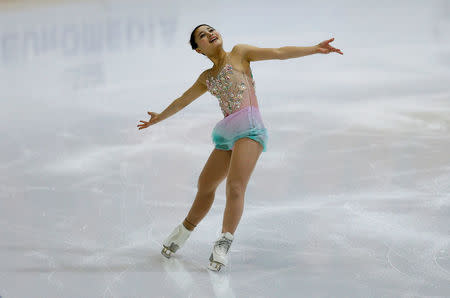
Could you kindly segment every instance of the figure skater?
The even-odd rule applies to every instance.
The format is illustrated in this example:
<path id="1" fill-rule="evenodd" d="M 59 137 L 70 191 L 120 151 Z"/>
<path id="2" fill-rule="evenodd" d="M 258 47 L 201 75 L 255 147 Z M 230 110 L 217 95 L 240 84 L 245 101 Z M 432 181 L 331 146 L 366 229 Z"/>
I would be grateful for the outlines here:
<path id="1" fill-rule="evenodd" d="M 216 124 L 212 132 L 212 141 L 215 146 L 198 179 L 197 192 L 195 199 L 185 219 L 172 232 L 163 243 L 162 254 L 168 258 L 180 248 L 189 237 L 191 233 L 209 211 L 214 200 L 216 190 L 220 183 L 226 178 L 226 204 L 224 212 L 221 235 L 214 244 L 209 260 L 209 269 L 217 271 L 228 264 L 228 251 L 234 238 L 235 231 L 243 213 L 245 192 L 252 172 L 261 153 L 266 151 L 268 136 L 267 131 L 263 123 L 255 93 L 255 84 L 249 62 L 262 60 L 279 59 L 283 60 L 318 53 L 327 54 L 331 52 L 344 53 L 328 44 L 334 40 L 334 38 L 322 42 L 314 46 L 306 47 L 286 46 L 278 48 L 260 48 L 246 44 L 236 44 L 229 53 L 223 49 L 223 40 L 221 34 L 212 27 L 206 24 L 201 24 L 194 28 L 190 37 L 190 42 L 192 49 L 210 59 L 213 63 L 212 67 L 202 72 L 194 84 L 161 113 L 148 112 L 152 119 L 138 124 L 139 130 L 159 122 L 169 117 L 184 108 L 207 91 L 218 98 L 219 104 L 224 118 Z"/>

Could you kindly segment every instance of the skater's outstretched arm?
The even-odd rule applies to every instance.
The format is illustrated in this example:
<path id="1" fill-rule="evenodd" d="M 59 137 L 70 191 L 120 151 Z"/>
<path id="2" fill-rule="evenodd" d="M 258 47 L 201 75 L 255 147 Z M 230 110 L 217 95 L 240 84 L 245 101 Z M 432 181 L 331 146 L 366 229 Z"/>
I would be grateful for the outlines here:
<path id="1" fill-rule="evenodd" d="M 207 90 L 206 82 L 207 70 L 206 70 L 201 73 L 196 81 L 189 89 L 185 91 L 181 97 L 177 99 L 181 108 L 179 109 L 183 109 L 186 106 L 193 102 L 196 99 L 205 93 Z"/>
<path id="2" fill-rule="evenodd" d="M 236 50 L 242 58 L 244 60 L 249 62 L 251 61 L 270 60 L 277 59 L 281 59 L 281 55 L 280 48 L 261 48 L 247 44 L 238 44 L 234 46 L 233 50 Z"/>
<path id="3" fill-rule="evenodd" d="M 334 38 L 326 40 L 314 46 L 303 47 L 291 46 L 285 46 L 278 48 L 261 48 L 246 44 L 241 44 L 235 45 L 240 54 L 243 59 L 249 62 L 253 61 L 268 60 L 275 59 L 282 60 L 300 57 L 313 54 L 320 53 L 326 54 L 332 52 L 336 52 L 343 55 L 340 49 L 334 48 L 328 44 L 334 40 Z"/>
<path id="4" fill-rule="evenodd" d="M 178 98 L 173 101 L 165 110 L 160 113 L 150 112 L 147 113 L 152 117 L 148 122 L 141 120 L 142 124 L 138 124 L 139 130 L 159 122 L 171 116 L 179 111 L 199 97 L 207 91 L 206 80 L 206 70 L 200 74 L 200 75 L 194 84 L 187 90 Z"/>

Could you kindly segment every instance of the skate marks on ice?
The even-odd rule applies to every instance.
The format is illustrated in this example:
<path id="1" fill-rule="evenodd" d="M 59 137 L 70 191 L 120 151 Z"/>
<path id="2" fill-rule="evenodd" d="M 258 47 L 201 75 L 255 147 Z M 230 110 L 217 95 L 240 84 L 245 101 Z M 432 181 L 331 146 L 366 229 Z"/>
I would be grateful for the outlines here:
<path id="1" fill-rule="evenodd" d="M 215 297 L 236 297 L 230 285 L 230 278 L 229 273 L 221 272 L 221 273 L 209 271 L 206 266 L 199 266 L 191 262 L 187 264 L 185 260 L 180 260 L 178 255 L 169 259 L 159 256 L 162 261 L 162 265 L 166 273 L 166 275 L 184 296 L 189 297 L 194 297 L 193 295 L 199 293 L 193 290 L 197 291 L 202 288 L 197 286 L 198 277 L 193 276 L 195 272 L 202 274 L 204 272 L 208 273 L 211 284 Z M 195 266 L 195 270 L 189 269 L 186 265 Z"/>
<path id="2" fill-rule="evenodd" d="M 377 203 L 368 201 L 364 203 L 360 200 L 353 200 L 345 203 L 344 207 L 350 214 L 352 221 L 349 225 L 353 226 L 353 233 L 348 233 L 347 238 L 352 239 L 358 238 L 364 241 L 362 235 L 367 235 L 375 241 L 382 244 L 386 247 L 385 260 L 392 268 L 408 277 L 430 284 L 438 282 L 443 286 L 450 281 L 450 257 L 450 239 L 448 239 L 448 231 L 437 229 L 440 225 L 438 216 L 434 217 L 433 223 L 429 223 L 428 217 L 421 214 L 425 211 L 431 214 L 439 214 L 439 210 L 433 207 L 440 202 L 440 197 L 426 196 L 426 202 L 419 200 L 424 194 L 408 195 L 408 199 L 400 195 L 394 200 L 391 193 L 391 198 L 387 199 L 388 195 L 379 198 Z M 402 210 L 411 213 L 417 212 L 415 216 L 406 215 L 401 213 Z M 429 208 L 424 209 L 424 205 Z"/>
<path id="3" fill-rule="evenodd" d="M 434 255 L 434 262 L 438 268 L 440 268 L 442 271 L 446 273 L 450 281 L 450 249 L 446 250 L 443 249 Z"/>
<path id="4" fill-rule="evenodd" d="M 192 290 L 194 287 L 194 280 L 192 276 L 189 272 L 185 267 L 182 261 L 178 260 L 177 258 L 173 257 L 169 259 L 160 256 L 162 259 L 162 264 L 168 278 L 170 278 L 175 286 L 177 286 L 183 293 L 189 297 L 193 294 Z"/>
<path id="5" fill-rule="evenodd" d="M 282 247 L 286 257 L 294 262 L 305 262 L 312 258 L 319 261 L 310 265 L 320 268 L 320 258 L 327 258 L 330 264 L 346 260 L 342 266 L 355 266 L 362 270 L 371 272 L 380 271 L 399 279 L 400 287 L 404 287 L 411 282 L 417 282 L 425 288 L 449 289 L 450 273 L 450 243 L 446 229 L 438 228 L 445 226 L 446 217 L 442 216 L 442 198 L 428 195 L 424 201 L 424 194 L 412 191 L 407 193 L 400 191 L 395 191 L 337 195 L 326 198 L 315 197 L 300 203 L 288 202 L 283 206 L 248 207 L 242 220 L 243 227 L 251 226 L 251 230 L 255 235 L 259 231 L 264 232 L 264 238 L 250 237 L 237 246 L 248 252 L 238 256 L 246 266 L 255 266 L 262 270 L 281 270 L 281 264 L 270 256 Z M 360 279 L 386 281 L 386 275 L 373 273 L 369 276 L 359 276 Z M 282 227 L 293 225 L 297 227 L 281 233 Z M 265 228 L 258 227 L 262 217 L 265 221 Z M 430 214 L 436 214 L 432 222 L 428 219 Z M 265 259 L 264 265 L 255 261 L 258 259 Z M 427 206 L 427 215 L 423 215 L 424 205 Z M 241 228 L 241 232 L 245 233 L 247 229 Z M 416 290 L 420 293 L 421 289 L 417 286 Z M 392 270 L 402 275 L 395 275 Z M 272 223 L 266 220 L 272 218 Z M 388 270 L 386 265 L 393 269 Z"/>
<path id="6" fill-rule="evenodd" d="M 387 249 L 386 256 L 386 261 L 394 270 L 408 278 L 409 280 L 413 280 L 417 283 L 424 283 L 427 281 L 432 281 L 450 282 L 450 272 L 439 265 L 436 261 L 437 255 L 445 252 L 446 251 L 440 248 L 439 252 L 430 251 L 425 258 L 427 262 L 423 264 L 418 263 L 414 258 L 416 256 L 411 256 L 412 253 L 406 248 L 395 248 L 392 246 L 385 243 Z M 434 273 L 432 280 L 429 276 Z M 416 252 L 416 249 L 412 250 Z"/>
<path id="7" fill-rule="evenodd" d="M 236 297 L 231 286 L 230 285 L 230 274 L 227 272 L 222 271 L 220 272 L 215 272 L 208 269 L 208 272 L 213 290 L 216 298 L 217 297 L 232 298 Z"/>

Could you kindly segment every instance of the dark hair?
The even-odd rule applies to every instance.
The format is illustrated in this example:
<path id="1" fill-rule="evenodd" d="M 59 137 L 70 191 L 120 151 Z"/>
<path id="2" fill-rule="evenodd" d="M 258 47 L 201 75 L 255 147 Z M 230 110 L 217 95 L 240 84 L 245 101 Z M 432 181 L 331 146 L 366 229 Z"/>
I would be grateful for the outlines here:
<path id="1" fill-rule="evenodd" d="M 201 24 L 197 26 L 196 26 L 192 32 L 190 38 L 190 43 L 193 50 L 197 49 L 198 48 L 198 44 L 195 41 L 195 37 L 194 32 L 195 34 L 196 29 L 202 26 L 208 26 L 212 28 L 210 25 L 206 24 Z"/>

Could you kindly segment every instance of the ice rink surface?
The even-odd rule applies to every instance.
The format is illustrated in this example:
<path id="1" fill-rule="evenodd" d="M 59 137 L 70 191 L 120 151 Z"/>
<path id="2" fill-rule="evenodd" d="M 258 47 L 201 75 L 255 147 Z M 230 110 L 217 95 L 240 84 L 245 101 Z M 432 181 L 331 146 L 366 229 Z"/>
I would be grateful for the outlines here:
<path id="1" fill-rule="evenodd" d="M 246 1 L 73 1 L 22 1 L 0 2 L 0 226 L 0 294 L 1 298 L 36 297 L 450 297 L 450 1 L 280 1 L 270 2 Z M 188 40 L 191 30 L 200 23 L 212 24 L 222 35 L 226 52 L 239 42 L 261 47 L 310 46 L 333 37 L 332 45 L 345 53 L 320 54 L 285 60 L 256 61 L 251 63 L 261 114 L 269 133 L 268 151 L 261 154 L 245 193 L 245 208 L 230 251 L 230 264 L 223 272 L 213 273 L 206 268 L 213 244 L 220 232 L 225 202 L 225 182 L 218 187 L 213 207 L 185 244 L 169 261 L 160 254 L 163 239 L 184 219 L 195 197 L 198 177 L 213 148 L 210 131 L 223 118 L 216 98 L 207 93 L 178 113 L 147 129 L 137 130 L 139 120 L 148 120 L 147 111 L 160 112 L 194 83 L 199 74 L 213 62 L 191 50 Z"/>

